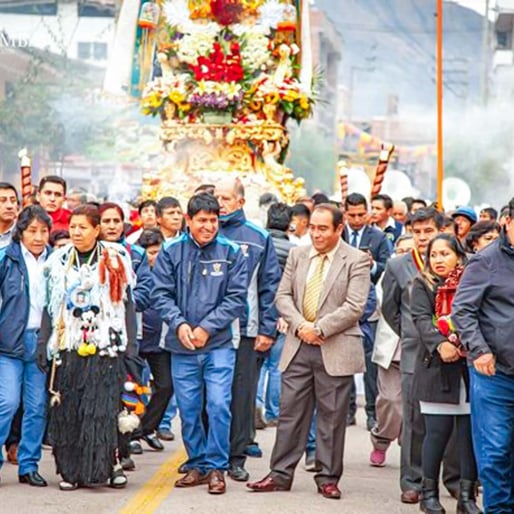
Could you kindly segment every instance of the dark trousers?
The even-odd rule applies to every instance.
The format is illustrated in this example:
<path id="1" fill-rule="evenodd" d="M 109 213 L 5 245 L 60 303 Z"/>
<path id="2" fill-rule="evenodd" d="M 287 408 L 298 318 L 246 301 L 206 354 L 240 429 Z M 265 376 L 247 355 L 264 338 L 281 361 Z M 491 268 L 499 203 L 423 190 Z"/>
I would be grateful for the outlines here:
<path id="1" fill-rule="evenodd" d="M 153 377 L 152 386 L 152 392 L 150 401 L 141 420 L 141 427 L 134 432 L 133 438 L 136 439 L 144 435 L 153 433 L 158 427 L 173 394 L 173 388 L 171 376 L 171 353 L 164 351 L 157 353 L 140 353 L 141 357 L 146 360 L 149 366 Z"/>
<path id="2" fill-rule="evenodd" d="M 363 343 L 365 356 L 366 370 L 364 374 L 365 410 L 367 419 L 371 419 L 376 420 L 376 399 L 378 395 L 378 387 L 377 383 L 378 375 L 378 367 L 372 360 L 372 356 L 374 348 L 374 341 L 378 322 L 367 322 L 372 330 L 373 338 L 374 339 L 364 338 Z M 352 388 L 350 399 L 349 414 L 353 418 L 355 415 L 357 410 L 356 399 L 356 389 L 354 381 Z"/>
<path id="3" fill-rule="evenodd" d="M 422 453 L 423 473 L 424 477 L 433 480 L 438 481 L 440 473 L 440 468 L 444 453 L 453 431 L 456 430 L 461 479 L 474 482 L 477 478 L 477 469 L 473 449 L 471 433 L 471 421 L 469 415 L 461 415 L 457 416 L 445 415 L 430 415 L 424 414 L 425 426 L 425 434 Z"/>
<path id="4" fill-rule="evenodd" d="M 413 373 L 401 372 L 401 379 L 403 420 L 401 438 L 400 485 L 402 491 L 412 490 L 421 491 L 422 477 L 423 473 L 422 466 L 422 452 L 425 429 L 423 416 L 420 411 L 419 401 L 412 394 Z M 460 475 L 456 433 L 453 431 L 446 449 L 443 461 L 443 481 L 447 489 L 453 493 L 458 493 Z"/>
<path id="5" fill-rule="evenodd" d="M 304 452 L 307 443 L 313 410 L 317 410 L 316 435 L 316 461 L 322 470 L 314 476 L 318 485 L 330 482 L 338 482 L 343 472 L 343 461 L 347 411 L 352 380 L 352 376 L 330 376 L 326 371 L 323 363 L 320 346 L 302 344 L 298 351 L 282 376 L 279 422 L 270 464 L 272 476 L 281 483 L 288 484 L 292 482 L 295 469 Z"/>
<path id="6" fill-rule="evenodd" d="M 365 411 L 368 419 L 376 419 L 376 398 L 378 394 L 377 380 L 378 372 L 378 368 L 376 364 L 371 361 L 372 350 L 371 352 L 365 352 L 366 372 L 364 373 Z M 353 380 L 350 397 L 349 411 L 348 415 L 354 417 L 357 411 L 356 396 L 356 388 L 355 383 Z"/>
<path id="7" fill-rule="evenodd" d="M 232 418 L 230 440 L 230 463 L 239 466 L 243 466 L 246 460 L 245 449 L 252 441 L 255 435 L 254 418 L 258 383 L 261 367 L 267 353 L 258 352 L 254 351 L 255 338 L 242 337 L 237 353 L 235 370 L 232 389 L 232 395 L 231 412 Z"/>

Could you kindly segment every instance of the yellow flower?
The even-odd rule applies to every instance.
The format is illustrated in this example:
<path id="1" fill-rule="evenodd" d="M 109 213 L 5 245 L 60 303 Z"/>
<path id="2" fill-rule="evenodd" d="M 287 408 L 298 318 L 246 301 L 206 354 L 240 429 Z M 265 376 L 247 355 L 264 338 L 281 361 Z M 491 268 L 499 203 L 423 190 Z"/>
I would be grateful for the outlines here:
<path id="1" fill-rule="evenodd" d="M 162 99 L 158 94 L 154 93 L 152 93 L 143 100 L 145 106 L 147 106 L 151 108 L 158 108 L 162 103 Z"/>
<path id="2" fill-rule="evenodd" d="M 276 92 L 270 92 L 264 96 L 264 101 L 265 103 L 276 104 L 279 100 L 280 98 L 278 93 Z"/>
<path id="3" fill-rule="evenodd" d="M 232 83 L 227 83 L 225 88 L 225 92 L 229 97 L 233 97 L 238 95 L 241 89 L 240 85 L 234 82 L 230 82 Z"/>
<path id="4" fill-rule="evenodd" d="M 184 112 L 188 112 L 191 108 L 191 106 L 190 104 L 186 102 L 183 102 L 178 104 L 179 109 Z"/>
<path id="5" fill-rule="evenodd" d="M 199 94 L 210 92 L 210 89 L 212 89 L 204 80 L 200 80 L 202 81 L 199 81 L 196 87 L 196 92 Z"/>
<path id="6" fill-rule="evenodd" d="M 169 98 L 172 102 L 176 104 L 180 104 L 184 99 L 184 95 L 180 92 L 176 90 L 170 91 Z"/>
<path id="7" fill-rule="evenodd" d="M 291 102 L 293 102 L 299 98 L 299 94 L 297 91 L 293 90 L 287 90 L 285 94 L 283 99 L 286 101 Z"/>
<path id="8" fill-rule="evenodd" d="M 249 107 L 254 111 L 258 111 L 262 110 L 263 105 L 262 102 L 254 99 L 254 100 L 251 101 Z"/>
<path id="9" fill-rule="evenodd" d="M 308 110 L 310 106 L 309 100 L 305 95 L 301 95 L 303 96 L 300 96 L 299 103 L 300 107 L 305 110 Z"/>

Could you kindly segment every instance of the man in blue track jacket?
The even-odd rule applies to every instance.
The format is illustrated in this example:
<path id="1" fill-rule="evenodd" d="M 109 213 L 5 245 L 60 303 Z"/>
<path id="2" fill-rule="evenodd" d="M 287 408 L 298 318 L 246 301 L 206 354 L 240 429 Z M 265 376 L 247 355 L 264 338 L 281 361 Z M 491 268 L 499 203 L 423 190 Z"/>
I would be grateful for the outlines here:
<path id="1" fill-rule="evenodd" d="M 218 185 L 214 193 L 220 203 L 221 223 L 220 233 L 240 246 L 247 264 L 248 273 L 246 310 L 241 318 L 241 339 L 237 354 L 237 359 L 233 387 L 231 443 L 229 476 L 236 481 L 248 481 L 249 475 L 245 468 L 246 452 L 255 434 L 254 423 L 257 389 L 261 366 L 276 336 L 276 327 L 278 315 L 274 305 L 274 301 L 281 275 L 280 268 L 270 234 L 266 231 L 246 220 L 243 208 L 245 202 L 244 189 L 240 181 L 236 180 Z M 251 445 L 258 450 L 257 446 Z"/>
<path id="2" fill-rule="evenodd" d="M 172 353 L 172 371 L 173 383 L 182 423 L 182 437 L 189 457 L 187 474 L 176 483 L 176 487 L 189 487 L 207 483 L 209 494 L 221 494 L 225 492 L 224 470 L 228 468 L 231 416 L 230 407 L 232 396 L 231 391 L 236 359 L 235 343 L 239 335 L 235 327 L 244 310 L 248 283 L 246 263 L 241 250 L 237 245 L 218 234 L 219 204 L 211 194 L 197 194 L 189 200 L 186 218 L 190 232 L 164 244 L 154 267 L 154 287 L 152 295 L 155 309 L 169 328 L 166 337 L 166 346 Z M 204 401 L 208 418 L 208 430 L 204 426 L 202 420 Z"/>

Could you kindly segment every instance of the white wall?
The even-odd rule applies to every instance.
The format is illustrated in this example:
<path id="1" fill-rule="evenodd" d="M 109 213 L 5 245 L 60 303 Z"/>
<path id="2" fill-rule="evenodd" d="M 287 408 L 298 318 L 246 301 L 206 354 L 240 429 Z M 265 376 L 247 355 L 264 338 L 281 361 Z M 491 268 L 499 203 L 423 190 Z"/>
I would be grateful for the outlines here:
<path id="1" fill-rule="evenodd" d="M 114 37 L 115 22 L 114 18 L 100 17 L 78 17 L 77 2 L 59 2 L 57 16 L 49 16 L 0 13 L 0 30 L 5 30 L 12 37 L 27 38 L 30 46 L 43 49 L 47 48 L 54 53 L 66 54 L 69 58 L 78 58 L 78 42 L 90 43 L 94 42 L 107 44 L 108 53 Z M 107 58 L 102 60 L 87 59 L 89 62 L 103 66 L 107 66 Z"/>

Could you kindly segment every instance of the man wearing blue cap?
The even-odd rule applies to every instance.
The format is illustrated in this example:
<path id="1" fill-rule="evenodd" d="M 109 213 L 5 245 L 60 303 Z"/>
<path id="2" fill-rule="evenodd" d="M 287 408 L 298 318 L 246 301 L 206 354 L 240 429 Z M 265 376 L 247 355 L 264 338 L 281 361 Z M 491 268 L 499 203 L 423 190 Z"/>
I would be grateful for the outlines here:
<path id="1" fill-rule="evenodd" d="M 461 243 L 465 245 L 466 238 L 471 228 L 477 221 L 477 216 L 473 208 L 468 206 L 460 206 L 452 215 L 453 220 L 454 219 L 456 224 L 457 236 Z"/>

